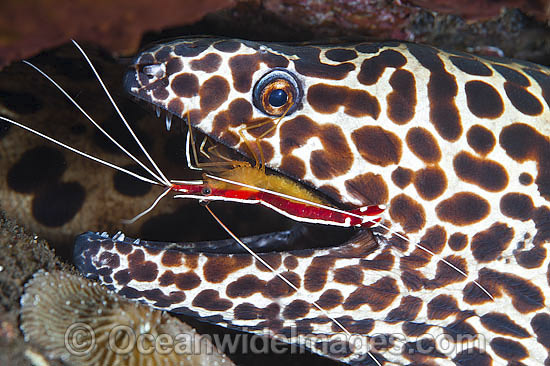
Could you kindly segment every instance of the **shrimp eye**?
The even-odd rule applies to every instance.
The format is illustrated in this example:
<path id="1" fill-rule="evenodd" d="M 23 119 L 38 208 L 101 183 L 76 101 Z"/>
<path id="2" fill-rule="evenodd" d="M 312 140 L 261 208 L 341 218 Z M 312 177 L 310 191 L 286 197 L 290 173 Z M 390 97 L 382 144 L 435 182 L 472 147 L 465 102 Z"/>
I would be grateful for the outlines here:
<path id="1" fill-rule="evenodd" d="M 286 115 L 292 114 L 297 108 L 300 102 L 302 93 L 297 80 L 293 74 L 284 69 L 275 69 L 264 75 L 256 84 L 253 93 L 253 99 L 254 105 L 264 113 L 268 115 L 277 117 L 283 115 L 286 111 Z"/>
<path id="2" fill-rule="evenodd" d="M 208 196 L 209 195 L 212 193 L 210 188 L 208 187 L 203 187 L 201 191 L 202 195 Z"/>

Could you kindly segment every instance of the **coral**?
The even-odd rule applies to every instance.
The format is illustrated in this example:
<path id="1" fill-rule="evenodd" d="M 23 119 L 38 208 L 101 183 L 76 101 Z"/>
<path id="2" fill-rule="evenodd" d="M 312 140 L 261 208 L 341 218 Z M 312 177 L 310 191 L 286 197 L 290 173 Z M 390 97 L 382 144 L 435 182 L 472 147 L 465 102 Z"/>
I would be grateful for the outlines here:
<path id="1" fill-rule="evenodd" d="M 59 359 L 72 365 L 118 366 L 149 365 L 183 366 L 202 365 L 229 366 L 234 365 L 226 356 L 218 352 L 209 341 L 198 334 L 188 325 L 165 313 L 137 303 L 126 300 L 94 283 L 77 276 L 59 271 L 49 272 L 39 271 L 25 287 L 25 293 L 21 299 L 21 327 L 26 340 L 42 348 L 50 358 Z"/>

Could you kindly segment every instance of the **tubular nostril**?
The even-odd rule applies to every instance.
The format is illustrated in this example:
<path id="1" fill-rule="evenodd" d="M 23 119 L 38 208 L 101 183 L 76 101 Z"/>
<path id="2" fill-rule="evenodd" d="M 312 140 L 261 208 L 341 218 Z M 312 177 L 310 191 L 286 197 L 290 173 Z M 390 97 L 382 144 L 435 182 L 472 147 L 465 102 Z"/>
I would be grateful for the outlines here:
<path id="1" fill-rule="evenodd" d="M 161 78 L 165 76 L 166 72 L 164 64 L 154 64 L 152 65 L 148 65 L 143 67 L 143 73 L 151 77 Z"/>

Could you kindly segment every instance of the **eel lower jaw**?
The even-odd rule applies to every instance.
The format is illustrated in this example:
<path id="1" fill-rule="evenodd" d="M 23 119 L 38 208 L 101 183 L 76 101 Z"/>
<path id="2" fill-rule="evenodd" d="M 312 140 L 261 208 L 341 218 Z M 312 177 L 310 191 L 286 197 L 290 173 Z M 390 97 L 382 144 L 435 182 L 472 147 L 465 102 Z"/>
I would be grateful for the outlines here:
<path id="1" fill-rule="evenodd" d="M 120 232 L 111 236 L 106 232 L 86 232 L 76 237 L 73 253 L 73 262 L 80 272 L 88 278 L 98 278 L 97 263 L 92 263 L 92 259 L 101 247 L 115 245 L 123 251 L 138 247 L 152 252 L 165 251 L 175 251 L 186 254 L 205 254 L 221 256 L 226 256 L 232 254 L 247 254 L 246 250 L 233 239 L 193 242 L 165 242 L 144 240 L 131 238 Z M 354 241 L 365 242 L 371 240 L 373 247 L 377 244 L 369 229 L 358 230 L 329 227 L 319 227 L 319 225 L 309 225 L 297 224 L 292 229 L 240 238 L 241 241 L 256 253 L 283 252 L 291 251 L 297 253 L 301 251 L 309 251 L 316 248 L 327 248 L 338 247 Z"/>

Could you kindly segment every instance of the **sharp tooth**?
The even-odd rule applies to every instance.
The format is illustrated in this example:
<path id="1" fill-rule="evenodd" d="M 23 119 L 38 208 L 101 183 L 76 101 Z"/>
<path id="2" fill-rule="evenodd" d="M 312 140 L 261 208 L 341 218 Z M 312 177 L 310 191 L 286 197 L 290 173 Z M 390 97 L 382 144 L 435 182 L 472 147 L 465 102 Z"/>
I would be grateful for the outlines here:
<path id="1" fill-rule="evenodd" d="M 157 105 L 156 110 L 157 119 L 158 118 L 160 118 L 161 110 Z"/>
<path id="2" fill-rule="evenodd" d="M 167 131 L 170 131 L 172 120 L 172 114 L 167 113 L 166 116 L 166 127 Z"/>

